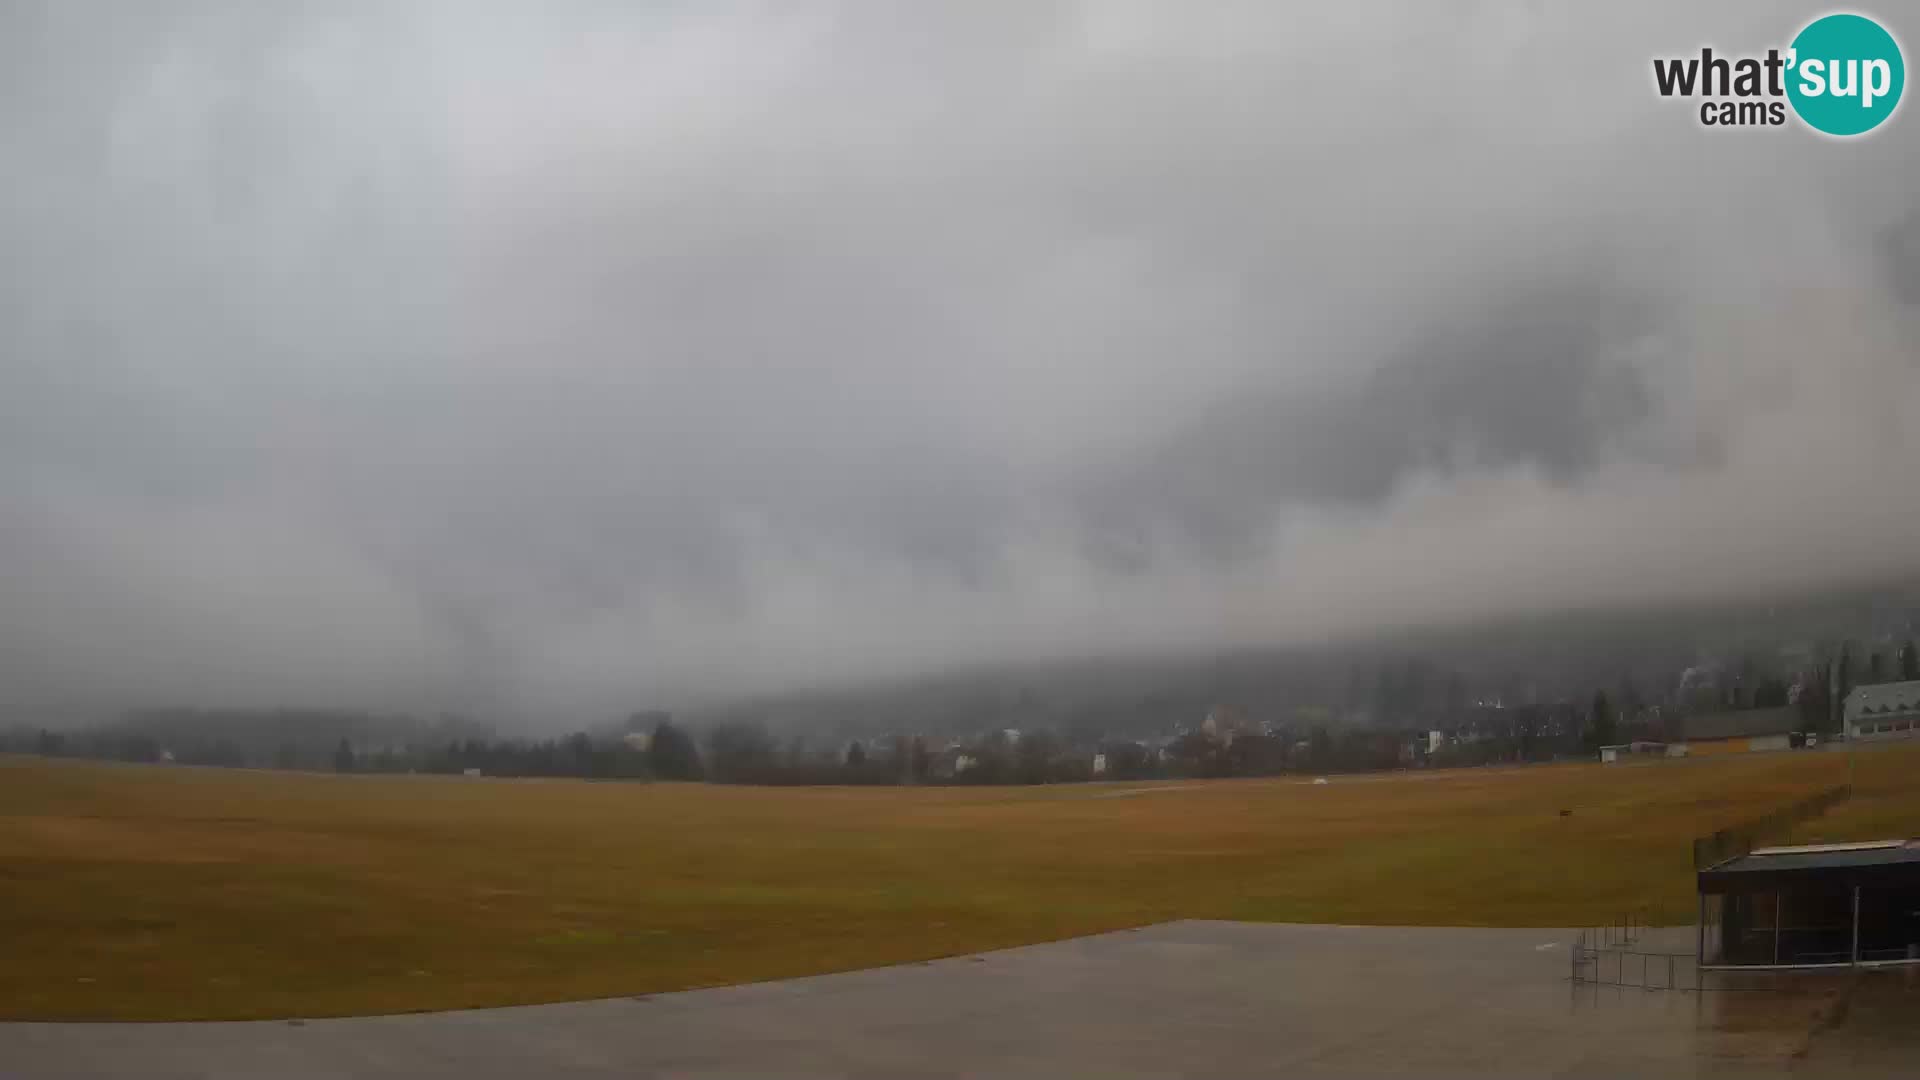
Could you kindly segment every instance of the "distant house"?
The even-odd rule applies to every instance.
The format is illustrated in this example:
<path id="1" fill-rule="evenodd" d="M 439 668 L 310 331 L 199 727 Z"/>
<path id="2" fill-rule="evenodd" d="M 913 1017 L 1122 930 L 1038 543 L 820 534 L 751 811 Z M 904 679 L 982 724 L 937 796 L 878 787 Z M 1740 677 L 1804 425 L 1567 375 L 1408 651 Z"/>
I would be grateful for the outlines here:
<path id="1" fill-rule="evenodd" d="M 1719 753 L 1778 750 L 1788 749 L 1794 745 L 1793 734 L 1800 729 L 1800 711 L 1792 705 L 1772 708 L 1715 712 L 1688 716 L 1683 719 L 1681 742 L 1686 749 L 1673 756 L 1692 756 Z"/>
<path id="2" fill-rule="evenodd" d="M 1425 764 L 1429 755 L 1427 734 L 1423 732 L 1413 732 L 1401 736 L 1397 750 L 1397 761 L 1403 768 Z"/>
<path id="3" fill-rule="evenodd" d="M 932 780 L 953 780 L 974 761 L 956 745 L 944 748 L 933 755 L 929 760 L 928 775 Z"/>
<path id="4" fill-rule="evenodd" d="M 1844 701 L 1844 719 L 1848 738 L 1875 741 L 1920 737 L 1920 680 L 1855 687 Z"/>
<path id="5" fill-rule="evenodd" d="M 1725 704 L 1725 693 L 1723 689 L 1723 673 L 1715 666 L 1697 666 L 1688 668 L 1682 673 L 1676 692 L 1676 699 L 1683 708 L 1706 709 Z"/>
<path id="6" fill-rule="evenodd" d="M 1659 757 L 1669 755 L 1669 747 L 1666 743 L 1648 740 L 1638 740 L 1628 743 L 1600 747 L 1600 758 L 1603 763 L 1613 763 L 1632 756 Z"/>
<path id="7" fill-rule="evenodd" d="M 1201 733 L 1228 746 L 1246 729 L 1246 723 L 1242 714 L 1236 707 L 1228 705 L 1217 705 L 1208 711 L 1200 726 Z"/>

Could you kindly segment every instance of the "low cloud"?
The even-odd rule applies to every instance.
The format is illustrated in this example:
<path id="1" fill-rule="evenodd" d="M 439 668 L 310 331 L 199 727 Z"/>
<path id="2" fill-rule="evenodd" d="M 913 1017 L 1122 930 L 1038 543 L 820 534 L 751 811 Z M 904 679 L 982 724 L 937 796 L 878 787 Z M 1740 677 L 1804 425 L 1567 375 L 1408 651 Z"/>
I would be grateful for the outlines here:
<path id="1" fill-rule="evenodd" d="M 0 686 L 20 707 L 266 702 L 471 711 L 556 722 L 631 707 L 1002 661 L 1310 642 L 1484 617 L 1747 596 L 1911 574 L 1919 565 L 1919 219 L 1910 118 L 1855 143 L 1789 130 L 1711 132 L 1649 87 L 1648 60 L 1702 44 L 1764 50 L 1817 12 L 1794 5 L 1607 10 L 1369 7 L 1323 14 L 1108 4 L 898 9 L 883 5 L 517 10 L 432 4 L 305 11 L 207 3 L 113 19 L 69 5 L 10 5 L 0 21 L 0 464 Z"/>

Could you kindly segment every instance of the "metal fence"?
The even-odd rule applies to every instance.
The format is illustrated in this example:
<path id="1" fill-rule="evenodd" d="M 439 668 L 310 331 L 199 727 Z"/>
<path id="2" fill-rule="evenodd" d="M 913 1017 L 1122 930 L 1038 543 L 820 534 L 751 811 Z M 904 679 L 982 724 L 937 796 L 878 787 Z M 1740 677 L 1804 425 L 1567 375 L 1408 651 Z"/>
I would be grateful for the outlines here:
<path id="1" fill-rule="evenodd" d="M 1594 949 L 1617 949 L 1629 947 L 1638 941 L 1648 928 L 1651 911 L 1650 907 L 1640 906 L 1626 911 L 1610 923 L 1581 929 L 1576 954 L 1581 948 Z"/>
<path id="2" fill-rule="evenodd" d="M 1759 818 L 1724 829 L 1693 841 L 1693 862 L 1696 870 L 1707 868 L 1748 853 L 1757 847 L 1780 838 L 1795 825 L 1819 816 L 1852 796 L 1851 784 L 1843 784 L 1814 794 Z"/>
<path id="3" fill-rule="evenodd" d="M 1714 988 L 1703 984 L 1702 975 L 1694 954 L 1639 950 L 1624 947 L 1604 948 L 1592 946 L 1585 930 L 1572 949 L 1572 981 L 1647 990 L 1699 991 Z"/>
<path id="4" fill-rule="evenodd" d="M 1712 967 L 1703 970 L 1696 951 L 1673 951 L 1643 947 L 1651 913 L 1645 907 L 1626 911 L 1615 921 L 1581 930 L 1571 948 L 1570 973 L 1572 982 L 1654 990 L 1699 991 L 1730 989 L 1760 989 L 1765 987 L 1714 982 Z M 1852 784 L 1843 784 L 1815 793 L 1754 820 L 1739 824 L 1693 840 L 1693 860 L 1696 870 L 1711 867 L 1783 838 L 1794 826 L 1821 815 L 1852 796 Z"/>
<path id="5" fill-rule="evenodd" d="M 1692 927 L 1668 927 L 1665 932 L 1651 932 L 1647 909 L 1637 909 L 1607 924 L 1580 930 L 1570 952 L 1570 980 L 1577 985 L 1677 992 L 1775 991 L 1787 988 L 1785 983 L 1763 977 L 1755 978 L 1752 971 L 1729 970 L 1701 964 L 1695 951 L 1671 949 L 1677 933 L 1693 934 Z"/>
<path id="6" fill-rule="evenodd" d="M 1653 932 L 1651 907 L 1641 906 L 1627 910 L 1607 924 L 1581 929 L 1571 949 L 1571 978 L 1572 982 L 1650 990 L 1694 991 L 1717 988 L 1707 985 L 1694 951 L 1672 949 L 1674 934 Z"/>

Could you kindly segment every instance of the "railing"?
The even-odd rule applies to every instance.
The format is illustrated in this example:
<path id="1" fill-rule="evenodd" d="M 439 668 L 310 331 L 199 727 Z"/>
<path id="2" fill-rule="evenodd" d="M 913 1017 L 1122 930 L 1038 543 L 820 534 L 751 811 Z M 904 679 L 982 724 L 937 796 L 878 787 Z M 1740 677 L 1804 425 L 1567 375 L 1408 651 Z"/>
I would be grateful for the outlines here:
<path id="1" fill-rule="evenodd" d="M 1709 985 L 1694 951 L 1671 951 L 1657 947 L 1663 936 L 1649 933 L 1651 909 L 1641 907 L 1629 910 L 1607 924 L 1581 930 L 1572 946 L 1570 979 L 1573 983 L 1655 991 L 1702 992 L 1712 990 L 1745 988 L 1726 985 Z"/>
<path id="2" fill-rule="evenodd" d="M 1640 907 L 1607 924 L 1579 930 L 1570 952 L 1570 981 L 1576 985 L 1694 993 L 1748 991 L 1759 992 L 1785 990 L 1789 984 L 1773 980 L 1740 977 L 1778 969 L 1770 965 L 1722 965 L 1701 963 L 1694 951 L 1675 951 L 1658 947 L 1663 938 L 1670 943 L 1673 935 L 1649 934 L 1648 910 Z M 1866 950 L 1862 952 L 1859 965 L 1883 966 L 1920 964 L 1920 953 L 1889 949 L 1870 959 Z M 1675 932 L 1692 933 L 1690 928 L 1673 928 Z M 1843 958 L 1835 967 L 1849 966 Z"/>
<path id="3" fill-rule="evenodd" d="M 1746 854 L 1769 841 L 1779 839 L 1795 825 L 1819 816 L 1851 796 L 1852 785 L 1846 784 L 1824 790 L 1754 820 L 1719 830 L 1709 836 L 1697 838 L 1693 841 L 1693 862 L 1696 870 L 1704 869 Z"/>
<path id="4" fill-rule="evenodd" d="M 1580 946 L 1590 949 L 1620 949 L 1634 944 L 1648 928 L 1652 909 L 1644 905 L 1626 910 L 1616 919 L 1606 924 L 1586 928 L 1580 931 Z"/>
<path id="5" fill-rule="evenodd" d="M 1701 973 L 1694 954 L 1635 950 L 1626 948 L 1598 948 L 1589 944 L 1588 931 L 1583 931 L 1573 948 L 1571 980 L 1575 983 L 1586 983 L 1648 990 L 1699 991 L 1710 988 L 1703 986 Z"/>

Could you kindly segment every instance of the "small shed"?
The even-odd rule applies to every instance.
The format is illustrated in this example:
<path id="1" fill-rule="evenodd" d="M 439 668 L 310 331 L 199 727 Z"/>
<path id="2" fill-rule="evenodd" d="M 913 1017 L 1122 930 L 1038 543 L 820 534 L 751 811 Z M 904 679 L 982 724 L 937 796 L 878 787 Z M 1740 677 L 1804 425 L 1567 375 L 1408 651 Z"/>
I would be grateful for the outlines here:
<path id="1" fill-rule="evenodd" d="M 1920 840 L 1886 840 L 1873 842 L 1761 848 L 1697 871 L 1700 900 L 1699 962 L 1704 969 L 1801 968 L 1920 963 Z"/>
<path id="2" fill-rule="evenodd" d="M 1668 743 L 1648 740 L 1636 740 L 1629 743 L 1610 745 L 1600 747 L 1600 761 L 1607 763 L 1613 763 L 1633 755 L 1652 757 L 1670 756 Z"/>

